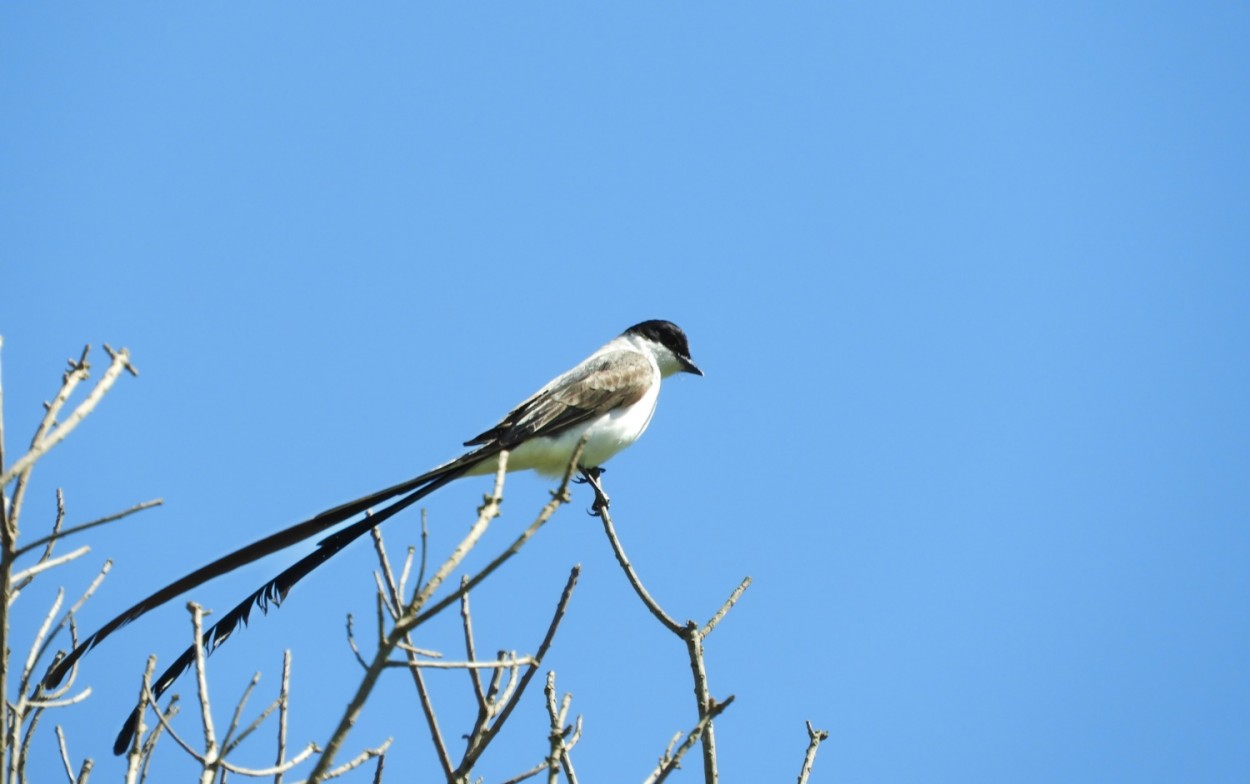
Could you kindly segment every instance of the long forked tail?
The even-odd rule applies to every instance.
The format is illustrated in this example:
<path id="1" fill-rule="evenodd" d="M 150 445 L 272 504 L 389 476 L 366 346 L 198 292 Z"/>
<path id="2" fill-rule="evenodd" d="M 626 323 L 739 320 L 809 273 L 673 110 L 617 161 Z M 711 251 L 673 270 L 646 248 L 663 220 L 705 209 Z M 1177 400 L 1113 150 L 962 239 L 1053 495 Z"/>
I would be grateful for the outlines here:
<path id="1" fill-rule="evenodd" d="M 465 465 L 436 478 L 374 514 L 330 535 L 318 543 L 317 549 L 297 562 L 263 585 L 227 613 L 204 633 L 199 643 L 210 653 L 227 640 L 239 627 L 247 624 L 253 609 L 258 608 L 266 614 L 271 606 L 280 606 L 290 590 L 296 583 L 360 536 L 440 487 L 462 475 L 471 466 Z M 196 646 L 192 644 L 152 683 L 153 700 L 158 700 L 174 681 L 195 662 Z M 142 704 L 133 710 L 116 737 L 113 749 L 115 755 L 123 755 L 129 749 L 143 708 Z"/>
<path id="2" fill-rule="evenodd" d="M 60 683 L 80 658 L 114 632 L 153 609 L 210 580 L 317 535 L 332 527 L 398 495 L 409 494 L 378 514 L 357 523 L 323 540 L 317 550 L 258 591 L 245 604 L 257 603 L 264 608 L 271 601 L 277 604 L 293 584 L 360 534 L 354 533 L 336 549 L 332 544 L 365 523 L 361 533 L 376 525 L 383 513 L 388 517 L 463 474 L 490 454 L 486 448 L 467 454 L 420 476 L 335 507 L 228 554 L 173 582 L 122 612 L 84 640 L 48 670 L 43 682 L 46 689 L 53 689 Z M 246 621 L 248 613 L 237 608 L 212 628 L 224 627 L 225 620 L 232 618 L 234 624 Z M 295 570 L 308 561 L 300 573 Z M 219 634 L 220 642 L 229 634 Z"/>

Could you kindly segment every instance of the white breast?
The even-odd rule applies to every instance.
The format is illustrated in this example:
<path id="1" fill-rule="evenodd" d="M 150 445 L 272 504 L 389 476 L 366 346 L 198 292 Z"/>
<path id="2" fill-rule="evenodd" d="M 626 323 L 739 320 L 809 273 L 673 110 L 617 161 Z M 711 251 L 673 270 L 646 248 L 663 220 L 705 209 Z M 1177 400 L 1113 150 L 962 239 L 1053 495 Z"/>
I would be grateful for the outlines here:
<path id="1" fill-rule="evenodd" d="M 599 466 L 638 439 L 649 425 L 657 404 L 661 377 L 659 367 L 652 358 L 653 380 L 647 392 L 635 404 L 615 409 L 595 419 L 568 429 L 554 437 L 533 438 L 523 443 L 509 454 L 508 471 L 532 469 L 546 476 L 560 476 L 566 470 L 574 449 L 584 434 L 590 434 L 580 463 L 587 468 Z M 477 475 L 494 473 L 498 467 L 496 459 L 489 459 L 474 467 L 469 473 Z"/>

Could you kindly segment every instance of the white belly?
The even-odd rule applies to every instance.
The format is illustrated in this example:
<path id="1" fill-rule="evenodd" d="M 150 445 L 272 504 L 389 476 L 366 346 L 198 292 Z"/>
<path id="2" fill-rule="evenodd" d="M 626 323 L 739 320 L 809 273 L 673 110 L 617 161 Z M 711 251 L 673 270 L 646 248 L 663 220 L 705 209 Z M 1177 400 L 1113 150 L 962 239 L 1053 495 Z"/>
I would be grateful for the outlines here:
<path id="1" fill-rule="evenodd" d="M 524 443 L 508 454 L 508 472 L 531 469 L 543 475 L 560 476 L 567 468 L 573 451 L 583 434 L 589 432 L 590 436 L 581 458 L 581 465 L 587 467 L 600 466 L 617 453 L 634 442 L 646 429 L 655 411 L 660 385 L 657 379 L 645 395 L 632 406 L 616 409 L 586 423 L 569 429 L 555 437 L 534 438 Z M 467 473 L 473 475 L 491 474 L 498 470 L 497 459 L 492 458 L 481 462 Z"/>

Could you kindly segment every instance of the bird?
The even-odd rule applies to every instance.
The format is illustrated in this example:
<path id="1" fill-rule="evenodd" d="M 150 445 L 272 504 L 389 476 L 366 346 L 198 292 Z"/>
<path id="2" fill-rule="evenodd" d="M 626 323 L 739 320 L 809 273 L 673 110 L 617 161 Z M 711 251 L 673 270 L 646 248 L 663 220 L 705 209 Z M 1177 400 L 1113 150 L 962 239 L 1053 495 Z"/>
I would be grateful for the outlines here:
<path id="1" fill-rule="evenodd" d="M 56 688 L 81 658 L 117 630 L 180 595 L 215 578 L 304 541 L 358 516 L 362 518 L 322 538 L 315 549 L 253 592 L 206 631 L 199 643 L 211 652 L 248 621 L 252 610 L 280 606 L 294 585 L 370 529 L 457 478 L 497 473 L 500 452 L 507 451 L 506 471 L 533 470 L 541 475 L 560 476 L 567 470 L 575 448 L 585 439 L 579 467 L 590 481 L 596 480 L 602 464 L 637 440 L 647 428 L 656 408 L 661 380 L 678 373 L 704 374 L 691 358 L 687 334 L 671 321 L 654 319 L 636 323 L 520 403 L 492 427 L 462 444 L 473 449 L 416 477 L 328 509 L 212 561 L 137 602 L 84 639 L 72 651 L 53 662 L 43 681 L 44 689 Z M 152 683 L 156 699 L 193 663 L 197 646 L 192 645 Z M 119 733 L 113 751 L 120 756 L 129 748 L 140 714 L 137 708 Z M 365 513 L 388 500 L 392 503 L 372 514 Z"/>

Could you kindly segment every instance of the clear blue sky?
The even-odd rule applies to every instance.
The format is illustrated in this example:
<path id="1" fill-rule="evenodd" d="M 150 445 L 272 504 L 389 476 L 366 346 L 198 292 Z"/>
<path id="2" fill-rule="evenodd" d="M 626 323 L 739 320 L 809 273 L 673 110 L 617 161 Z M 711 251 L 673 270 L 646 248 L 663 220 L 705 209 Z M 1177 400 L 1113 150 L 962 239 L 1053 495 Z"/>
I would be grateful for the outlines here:
<path id="1" fill-rule="evenodd" d="M 91 564 L 114 557 L 114 573 L 81 618 L 90 628 L 155 586 L 261 533 L 435 465 L 555 373 L 640 319 L 669 318 L 685 327 L 706 377 L 668 381 L 651 431 L 606 474 L 618 525 L 643 578 L 676 617 L 705 619 L 745 574 L 756 583 L 707 644 L 712 689 L 737 701 L 717 725 L 725 782 L 793 780 L 806 742 L 804 719 L 831 731 L 812 781 L 1002 782 L 1245 781 L 1250 755 L 1250 8 L 1237 4 L 675 4 L 312 4 L 242 5 L 5 3 L 0 16 L 0 302 L 7 447 L 15 455 L 57 383 L 60 363 L 87 342 L 128 346 L 139 369 L 41 469 L 26 511 L 27 532 L 50 514 L 54 486 L 65 486 L 71 519 L 81 521 L 160 495 L 166 507 L 91 538 Z M 634 600 L 581 494 L 516 562 L 474 598 L 482 649 L 534 649 L 570 565 L 583 563 L 584 577 L 549 661 L 586 725 L 574 758 L 585 781 L 640 781 L 672 733 L 695 721 L 684 652 Z M 222 714 L 256 668 L 272 690 L 284 646 L 295 649 L 296 740 L 323 740 L 359 675 L 343 639 L 344 614 L 372 617 L 372 554 L 364 543 L 301 585 L 285 607 L 234 639 L 210 661 Z M 86 660 L 80 679 L 95 696 L 56 718 L 101 780 L 117 780 L 108 746 L 150 650 L 169 660 L 188 638 L 177 603 L 127 629 Z M 353 750 L 396 735 L 388 770 L 397 781 L 434 770 L 409 683 L 394 672 L 349 740 Z M 538 690 L 479 770 L 497 781 L 539 760 L 546 744 Z M 488 481 L 440 492 L 428 505 L 436 545 L 459 535 Z M 514 476 L 494 545 L 524 524 L 547 496 L 543 480 Z M 220 611 L 286 562 L 277 557 L 194 595 Z M 60 774 L 47 731 L 31 765 L 41 781 Z M 392 544 L 414 539 L 416 513 L 387 525 Z M 449 718 L 465 683 L 451 677 L 439 697 Z M 21 626 L 47 595 L 23 596 Z M 169 745 L 159 763 L 176 772 L 179 752 Z"/>

